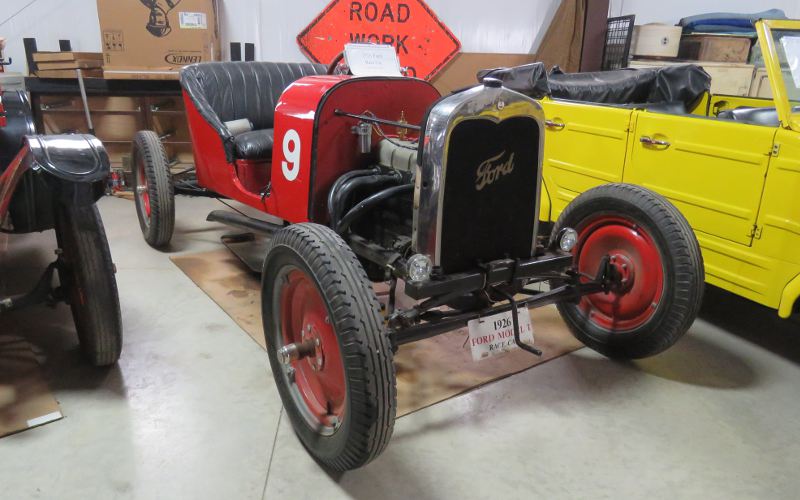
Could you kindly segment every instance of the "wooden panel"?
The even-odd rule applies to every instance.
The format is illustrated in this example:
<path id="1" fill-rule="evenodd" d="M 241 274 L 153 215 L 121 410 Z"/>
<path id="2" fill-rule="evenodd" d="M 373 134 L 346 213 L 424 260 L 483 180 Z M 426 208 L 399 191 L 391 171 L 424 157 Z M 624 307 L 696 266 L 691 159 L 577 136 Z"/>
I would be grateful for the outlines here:
<path id="1" fill-rule="evenodd" d="M 187 121 L 185 114 L 179 113 L 162 114 L 152 113 L 151 116 L 150 129 L 153 130 L 160 136 L 169 135 L 164 140 L 167 142 L 190 142 L 191 140 L 189 133 Z"/>
<path id="2" fill-rule="evenodd" d="M 587 0 L 585 18 L 580 65 L 580 72 L 600 71 L 602 68 L 602 63 L 607 31 L 609 6 L 609 0 Z"/>
<path id="3" fill-rule="evenodd" d="M 104 96 L 88 96 L 89 109 L 92 113 L 99 112 L 133 112 L 137 113 L 141 111 L 141 101 L 139 98 L 119 96 L 106 97 Z M 41 110 L 49 113 L 58 112 L 84 112 L 81 99 L 77 96 L 54 96 L 41 96 Z"/>
<path id="4" fill-rule="evenodd" d="M 139 114 L 93 114 L 92 118 L 96 136 L 102 141 L 131 141 L 136 131 L 145 128 L 145 122 Z M 69 114 L 65 113 L 45 113 L 44 118 L 45 129 L 47 133 L 88 133 L 88 127 L 84 115 L 80 113 Z"/>
<path id="5" fill-rule="evenodd" d="M 678 57 L 682 59 L 701 61 L 731 62 L 738 63 L 746 63 L 748 59 L 752 42 L 750 38 L 730 35 L 685 35 L 681 38 Z"/>
<path id="6" fill-rule="evenodd" d="M 486 53 L 460 53 L 451 63 L 431 80 L 432 84 L 444 95 L 458 89 L 477 84 L 476 74 L 479 70 L 498 67 L 510 67 L 535 62 L 535 56 L 531 54 L 508 54 Z"/>
<path id="7" fill-rule="evenodd" d="M 35 52 L 33 55 L 33 61 L 38 62 L 49 62 L 83 60 L 97 60 L 102 61 L 103 55 L 102 53 L 85 52 Z"/>

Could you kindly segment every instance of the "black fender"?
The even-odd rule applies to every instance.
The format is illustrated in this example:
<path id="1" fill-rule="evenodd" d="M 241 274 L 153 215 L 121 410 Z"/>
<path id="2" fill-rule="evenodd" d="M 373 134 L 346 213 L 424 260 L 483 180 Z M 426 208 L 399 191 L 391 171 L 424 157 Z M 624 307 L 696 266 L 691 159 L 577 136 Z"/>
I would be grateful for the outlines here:
<path id="1" fill-rule="evenodd" d="M 36 173 L 44 174 L 45 180 L 50 187 L 54 196 L 65 204 L 86 205 L 93 204 L 103 195 L 107 178 L 110 172 L 110 159 L 101 141 L 91 135 L 71 134 L 69 135 L 43 135 L 27 136 L 26 140 L 30 148 L 30 170 Z"/>
<path id="2" fill-rule="evenodd" d="M 12 232 L 23 233 L 52 229 L 54 222 L 53 214 L 59 204 L 85 206 L 93 204 L 105 193 L 107 178 L 110 171 L 110 159 L 102 143 L 95 136 L 78 134 L 69 135 L 29 135 L 24 138 L 28 151 L 18 167 L 25 171 L 20 183 L 15 191 L 9 207 L 9 211 L 13 228 Z"/>

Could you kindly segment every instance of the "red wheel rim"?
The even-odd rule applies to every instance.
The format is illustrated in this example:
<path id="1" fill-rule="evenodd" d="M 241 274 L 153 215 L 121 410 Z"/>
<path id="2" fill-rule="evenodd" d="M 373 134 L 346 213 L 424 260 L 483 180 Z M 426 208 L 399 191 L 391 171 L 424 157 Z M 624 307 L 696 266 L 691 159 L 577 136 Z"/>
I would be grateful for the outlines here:
<path id="1" fill-rule="evenodd" d="M 342 421 L 346 405 L 346 386 L 343 363 L 337 335 L 330 319 L 326 305 L 315 283 L 305 272 L 295 268 L 287 272 L 282 280 L 279 292 L 280 330 L 283 345 L 313 341 L 317 344 L 314 354 L 291 362 L 289 366 L 284 365 L 290 388 L 296 403 L 309 424 L 323 434 L 331 432 L 337 428 Z"/>
<path id="2" fill-rule="evenodd" d="M 595 325 L 610 331 L 627 331 L 642 326 L 655 314 L 663 294 L 664 286 L 664 273 L 663 262 L 659 248 L 648 232 L 631 220 L 621 217 L 609 215 L 602 215 L 591 219 L 579 229 L 579 237 L 576 253 L 578 270 L 585 276 L 595 276 L 604 257 L 608 255 L 617 272 L 621 275 L 621 281 L 607 293 L 600 293 L 584 296 L 578 306 L 582 313 Z"/>
<path id="3" fill-rule="evenodd" d="M 151 209 L 148 186 L 143 163 L 141 159 L 137 163 L 137 183 L 136 190 L 147 219 L 149 220 L 151 213 Z"/>

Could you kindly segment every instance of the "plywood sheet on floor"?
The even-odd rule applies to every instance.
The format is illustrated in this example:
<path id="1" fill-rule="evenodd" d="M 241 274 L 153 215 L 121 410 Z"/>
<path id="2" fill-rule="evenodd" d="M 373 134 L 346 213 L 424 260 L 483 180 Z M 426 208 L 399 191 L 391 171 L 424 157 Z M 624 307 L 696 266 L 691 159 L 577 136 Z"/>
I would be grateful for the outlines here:
<path id="1" fill-rule="evenodd" d="M 575 350 L 582 346 L 568 331 L 553 306 L 531 310 L 536 345 L 544 352 L 544 356 L 538 358 L 529 353 L 518 350 L 480 362 L 473 362 L 468 344 L 466 327 L 443 335 L 400 347 L 395 357 L 398 395 L 398 417 L 447 399 L 482 385 L 527 369 Z M 253 274 L 228 249 L 173 257 L 173 262 L 264 349 L 265 344 L 260 311 L 260 278 Z"/>
<path id="2" fill-rule="evenodd" d="M 39 363 L 28 341 L 15 335 L 0 335 L 0 437 L 18 432 L 63 418 L 59 406 L 43 377 Z"/>

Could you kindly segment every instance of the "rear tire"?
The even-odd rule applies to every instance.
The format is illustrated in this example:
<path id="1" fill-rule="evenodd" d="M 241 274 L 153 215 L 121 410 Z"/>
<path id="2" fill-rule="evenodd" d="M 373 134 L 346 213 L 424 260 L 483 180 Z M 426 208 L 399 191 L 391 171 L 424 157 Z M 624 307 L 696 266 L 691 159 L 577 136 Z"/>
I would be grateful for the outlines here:
<path id="1" fill-rule="evenodd" d="M 285 227 L 274 236 L 264 264 L 262 283 L 262 313 L 268 353 L 274 377 L 287 414 L 300 440 L 314 458 L 331 469 L 343 471 L 363 466 L 378 456 L 385 448 L 392 434 L 396 410 L 395 372 L 391 345 L 384 329 L 377 298 L 363 268 L 350 248 L 336 233 L 324 226 L 304 223 Z M 310 340 L 318 346 L 310 356 L 285 364 L 279 359 L 278 350 L 285 345 Z"/>
<path id="2" fill-rule="evenodd" d="M 168 245 L 173 233 L 175 216 L 174 199 L 174 189 L 167 156 L 163 145 L 157 134 L 151 131 L 141 131 L 136 134 L 134 141 L 132 158 L 136 182 L 135 189 L 135 203 L 141 229 L 145 240 L 154 248 L 160 248 Z"/>
<path id="3" fill-rule="evenodd" d="M 122 328 L 119 299 L 114 268 L 101 218 L 95 205 L 81 207 L 60 205 L 56 214 L 56 231 L 59 247 L 62 251 L 59 279 L 71 308 L 81 348 L 86 358 L 95 366 L 113 365 L 120 357 L 122 346 Z"/>
<path id="4" fill-rule="evenodd" d="M 564 302 L 557 305 L 559 312 L 574 335 L 590 348 L 612 358 L 641 358 L 658 354 L 673 345 L 690 327 L 700 308 L 704 287 L 704 270 L 701 252 L 694 232 L 678 209 L 662 196 L 642 187 L 626 184 L 607 184 L 589 190 L 577 197 L 562 213 L 553 229 L 551 240 L 565 227 L 571 227 L 580 234 L 574 251 L 576 266 L 585 275 L 596 276 L 601 257 L 608 254 L 626 281 L 618 290 L 584 296 L 576 303 Z"/>

